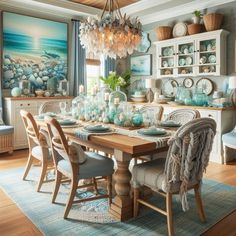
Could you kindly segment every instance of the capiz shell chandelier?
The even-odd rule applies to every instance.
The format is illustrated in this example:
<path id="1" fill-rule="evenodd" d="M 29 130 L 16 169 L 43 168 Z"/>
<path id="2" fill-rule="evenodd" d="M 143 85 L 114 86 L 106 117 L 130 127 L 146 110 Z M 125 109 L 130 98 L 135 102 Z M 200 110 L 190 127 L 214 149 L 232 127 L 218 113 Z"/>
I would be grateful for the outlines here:
<path id="1" fill-rule="evenodd" d="M 101 17 L 95 16 L 93 17 L 89 16 L 85 21 L 81 23 L 80 28 L 80 38 L 81 44 L 88 52 L 92 52 L 96 55 L 102 55 L 102 54 L 106 57 L 117 58 L 117 57 L 121 58 L 125 57 L 129 54 L 132 54 L 137 47 L 140 43 L 142 35 L 142 26 L 139 20 L 136 18 L 127 17 L 125 13 L 123 17 L 122 15 L 117 0 L 107 0 L 103 10 Z M 106 9 L 109 11 L 106 14 Z"/>

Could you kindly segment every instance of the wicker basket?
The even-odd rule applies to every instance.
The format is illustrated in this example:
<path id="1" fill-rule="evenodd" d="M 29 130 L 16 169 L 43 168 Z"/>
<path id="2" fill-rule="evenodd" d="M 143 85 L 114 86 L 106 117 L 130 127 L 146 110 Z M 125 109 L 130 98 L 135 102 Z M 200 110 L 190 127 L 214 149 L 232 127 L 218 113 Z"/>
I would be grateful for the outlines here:
<path id="1" fill-rule="evenodd" d="M 222 22 L 223 18 L 223 14 L 217 13 L 209 13 L 211 14 L 204 15 L 203 18 L 204 24 L 207 31 L 211 31 L 215 30 L 220 29 Z"/>
<path id="2" fill-rule="evenodd" d="M 158 40 L 161 40 L 159 41 L 169 39 L 172 37 L 172 27 L 166 26 L 161 26 L 157 28 L 156 31 Z"/>
<path id="3" fill-rule="evenodd" d="M 197 34 L 201 32 L 202 32 L 202 25 L 200 24 L 190 24 L 187 26 L 188 30 L 188 34 L 190 35 Z"/>

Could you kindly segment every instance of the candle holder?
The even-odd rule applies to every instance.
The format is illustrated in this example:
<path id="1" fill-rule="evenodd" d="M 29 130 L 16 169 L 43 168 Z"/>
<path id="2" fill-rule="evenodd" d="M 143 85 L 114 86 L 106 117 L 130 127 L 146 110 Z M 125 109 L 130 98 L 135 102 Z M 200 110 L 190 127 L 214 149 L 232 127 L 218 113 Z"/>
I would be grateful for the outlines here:
<path id="1" fill-rule="evenodd" d="M 154 98 L 154 94 L 153 93 L 152 88 L 155 88 L 156 86 L 156 81 L 153 79 L 146 79 L 145 82 L 145 86 L 147 89 L 147 91 L 146 96 L 149 103 L 150 103 L 152 102 Z"/>

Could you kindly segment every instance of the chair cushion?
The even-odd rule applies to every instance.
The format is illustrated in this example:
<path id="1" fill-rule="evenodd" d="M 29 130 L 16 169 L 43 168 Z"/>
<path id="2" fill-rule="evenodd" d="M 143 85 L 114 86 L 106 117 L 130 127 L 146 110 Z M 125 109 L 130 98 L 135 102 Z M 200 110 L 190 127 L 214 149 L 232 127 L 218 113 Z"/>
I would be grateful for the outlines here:
<path id="1" fill-rule="evenodd" d="M 167 192 L 167 183 L 164 172 L 166 159 L 164 158 L 160 158 L 152 161 L 148 161 L 140 164 L 134 165 L 132 172 L 132 183 L 133 187 L 139 187 L 144 185 L 154 190 L 161 190 L 165 192 Z M 174 183 L 172 182 L 170 183 L 170 187 L 169 192 L 175 193 L 180 191 L 179 190 L 181 183 L 180 181 Z M 194 182 L 190 181 L 188 187 L 190 187 L 198 183 L 197 182 L 197 181 Z"/>
<path id="2" fill-rule="evenodd" d="M 114 171 L 113 166 L 114 168 L 114 164 L 113 160 L 107 157 L 98 154 L 93 152 L 85 152 L 86 157 L 87 161 L 82 164 L 80 164 L 79 173 L 79 178 L 82 179 L 86 179 L 98 176 L 107 176 L 112 175 Z M 62 159 L 64 160 L 59 161 L 58 163 L 58 167 L 63 170 L 70 175 L 71 171 L 71 170 L 69 161 Z"/>
<path id="3" fill-rule="evenodd" d="M 32 155 L 39 160 L 42 160 L 43 156 L 42 149 L 40 146 L 36 146 L 32 148 Z M 49 151 L 48 155 L 48 159 L 51 159 L 51 150 L 49 147 L 48 151 Z"/>
<path id="4" fill-rule="evenodd" d="M 222 140 L 224 144 L 229 144 L 233 146 L 236 146 L 236 132 L 234 131 L 232 131 L 232 132 L 224 134 L 223 136 L 222 134 Z"/>
<path id="5" fill-rule="evenodd" d="M 4 125 L 0 125 L 0 135 L 5 135 L 10 134 L 14 132 L 14 128 L 11 126 Z"/>

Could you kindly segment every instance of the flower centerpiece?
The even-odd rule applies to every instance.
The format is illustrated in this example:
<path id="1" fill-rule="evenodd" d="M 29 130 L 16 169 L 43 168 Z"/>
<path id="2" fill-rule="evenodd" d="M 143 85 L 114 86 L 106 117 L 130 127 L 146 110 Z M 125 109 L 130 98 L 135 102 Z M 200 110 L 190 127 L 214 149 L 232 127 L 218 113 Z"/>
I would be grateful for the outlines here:
<path id="1" fill-rule="evenodd" d="M 119 87 L 125 92 L 127 92 L 127 89 L 130 85 L 131 72 L 129 71 L 127 71 L 120 76 L 115 73 L 117 72 L 114 72 L 110 71 L 108 77 L 104 77 L 100 76 L 100 79 L 114 91 L 115 91 L 117 87 Z"/>

